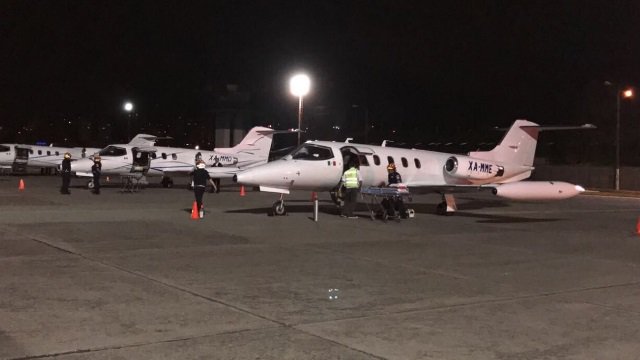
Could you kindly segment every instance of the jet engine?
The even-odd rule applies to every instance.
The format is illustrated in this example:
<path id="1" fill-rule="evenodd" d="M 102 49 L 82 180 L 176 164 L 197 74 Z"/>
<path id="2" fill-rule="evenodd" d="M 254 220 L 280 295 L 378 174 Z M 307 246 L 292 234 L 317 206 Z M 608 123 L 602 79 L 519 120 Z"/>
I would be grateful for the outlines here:
<path id="1" fill-rule="evenodd" d="M 451 156 L 446 160 L 444 167 L 445 172 L 450 176 L 457 178 L 472 180 L 484 180 L 504 175 L 504 169 L 503 167 L 485 160 L 472 158 L 465 156 Z"/>
<path id="2" fill-rule="evenodd" d="M 492 191 L 494 195 L 513 200 L 557 200 L 571 198 L 585 191 L 584 187 L 565 182 L 551 181 L 522 181 L 518 182 L 502 184 L 495 187 Z"/>

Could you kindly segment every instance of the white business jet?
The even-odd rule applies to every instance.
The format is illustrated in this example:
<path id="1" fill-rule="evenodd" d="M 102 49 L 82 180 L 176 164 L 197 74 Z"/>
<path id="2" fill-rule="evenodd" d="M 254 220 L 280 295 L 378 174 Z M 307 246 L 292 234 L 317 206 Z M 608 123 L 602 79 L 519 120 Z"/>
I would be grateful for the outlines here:
<path id="1" fill-rule="evenodd" d="M 72 148 L 48 146 L 36 145 L 12 144 L 0 144 L 0 168 L 7 169 L 11 169 L 18 172 L 23 170 L 27 167 L 50 169 L 54 169 L 58 168 L 62 161 L 65 153 L 70 152 L 72 161 L 84 158 L 100 150 L 97 148 L 86 148 L 76 147 Z"/>
<path id="2" fill-rule="evenodd" d="M 267 163 L 272 141 L 273 134 L 280 132 L 266 127 L 253 127 L 240 143 L 230 148 L 217 148 L 212 151 L 170 147 L 156 147 L 155 142 L 161 138 L 151 135 L 139 134 L 127 144 L 119 144 L 109 145 L 96 154 L 100 156 L 102 165 L 101 174 L 105 176 L 163 176 L 162 184 L 166 187 L 170 187 L 173 183 L 169 176 L 176 175 L 188 175 L 194 168 L 196 159 L 201 159 L 206 162 L 207 169 L 213 178 L 230 178 L 238 171 L 249 167 Z M 72 172 L 81 177 L 92 177 L 91 168 L 93 164 L 93 156 L 71 163 Z M 94 186 L 92 179 L 87 185 L 90 189 Z"/>
<path id="3" fill-rule="evenodd" d="M 570 198 L 584 191 L 581 186 L 559 181 L 521 181 L 531 176 L 539 131 L 594 128 L 593 124 L 579 127 L 543 127 L 527 120 L 516 120 L 498 145 L 493 150 L 471 152 L 466 155 L 460 155 L 413 149 L 322 141 L 308 141 L 282 159 L 238 173 L 234 178 L 239 184 L 258 187 L 262 191 L 281 193 L 280 199 L 273 204 L 274 214 L 285 214 L 283 196 L 292 190 L 335 191 L 351 159 L 358 159 L 364 187 L 379 186 L 387 182 L 387 164 L 395 163 L 404 180 L 404 185 L 412 192 L 420 193 L 433 192 L 442 194 L 443 200 L 437 207 L 437 214 L 451 214 L 457 210 L 453 193 L 487 190 L 500 197 L 516 200 L 553 200 Z"/>

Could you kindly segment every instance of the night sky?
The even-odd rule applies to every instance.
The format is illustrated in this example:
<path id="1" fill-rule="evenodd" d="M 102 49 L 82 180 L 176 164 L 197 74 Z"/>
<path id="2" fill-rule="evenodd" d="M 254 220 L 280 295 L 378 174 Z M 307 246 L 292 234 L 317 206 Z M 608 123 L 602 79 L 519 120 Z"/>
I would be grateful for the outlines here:
<path id="1" fill-rule="evenodd" d="M 0 5 L 0 140 L 7 142 L 44 140 L 54 142 L 68 141 L 105 143 L 96 130 L 102 123 L 113 123 L 116 139 L 122 132 L 122 102 L 130 98 L 136 105 L 135 130 L 150 130 L 182 131 L 185 122 L 206 120 L 229 84 L 237 84 L 239 90 L 250 94 L 250 101 L 242 106 L 253 114 L 255 124 L 286 128 L 297 126 L 297 99 L 288 93 L 288 77 L 300 69 L 312 77 L 312 91 L 305 99 L 305 120 L 311 124 L 309 138 L 362 138 L 365 111 L 373 128 L 368 136 L 373 143 L 385 138 L 413 144 L 446 140 L 479 142 L 495 126 L 507 127 L 515 118 L 525 118 L 545 125 L 595 123 L 600 129 L 584 137 L 584 141 L 609 146 L 615 120 L 615 88 L 602 85 L 605 80 L 622 85 L 637 85 L 640 81 L 640 3 L 636 1 L 463 1 L 459 2 L 397 1 L 208 1 L 4 1 Z M 626 147 L 634 147 L 640 132 L 637 101 L 623 103 Z M 70 121 L 95 129 L 80 137 L 77 131 L 61 132 Z M 334 125 L 342 126 L 339 132 L 328 130 Z"/>

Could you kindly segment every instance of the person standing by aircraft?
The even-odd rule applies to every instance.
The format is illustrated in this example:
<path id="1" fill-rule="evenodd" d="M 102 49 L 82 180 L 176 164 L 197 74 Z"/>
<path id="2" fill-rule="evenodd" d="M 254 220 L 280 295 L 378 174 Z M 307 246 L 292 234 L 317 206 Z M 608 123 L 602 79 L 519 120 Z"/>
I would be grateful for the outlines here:
<path id="1" fill-rule="evenodd" d="M 69 152 L 65 152 L 61 165 L 62 181 L 61 194 L 70 194 L 69 190 L 71 171 L 71 155 Z"/>
<path id="2" fill-rule="evenodd" d="M 101 165 L 101 159 L 100 157 L 96 155 L 93 160 L 94 160 L 94 163 L 91 169 L 93 176 L 93 182 L 94 186 L 93 193 L 96 194 L 100 194 L 100 187 Z"/>
<path id="3" fill-rule="evenodd" d="M 203 197 L 207 184 L 208 180 L 214 188 L 215 186 L 209 174 L 205 168 L 206 166 L 204 161 L 200 160 L 197 163 L 195 171 L 193 173 L 193 183 L 194 191 L 199 217 L 203 219 L 204 213 L 202 206 Z"/>
<path id="4" fill-rule="evenodd" d="M 220 183 L 221 179 L 219 178 L 213 178 L 214 187 L 213 187 L 211 192 L 219 193 L 220 191 Z M 216 160 L 216 163 L 212 166 L 217 167 L 223 167 L 223 166 L 220 161 Z"/>
<path id="5" fill-rule="evenodd" d="M 358 169 L 359 167 L 356 160 L 352 160 L 348 169 L 343 173 L 342 180 L 342 185 L 346 188 L 345 203 L 341 217 L 342 216 L 351 219 L 357 219 L 358 217 L 353 214 L 355 208 L 357 203 L 357 198 L 362 183 L 362 179 Z"/>
<path id="6" fill-rule="evenodd" d="M 385 199 L 387 203 L 385 207 L 387 208 L 388 213 L 390 217 L 395 217 L 400 216 L 403 218 L 407 217 L 406 213 L 406 209 L 401 195 L 388 196 L 390 197 Z M 397 171 L 396 167 L 394 163 L 389 163 L 387 167 L 388 173 L 388 186 L 391 186 L 393 184 L 398 184 L 402 183 L 402 177 Z"/>

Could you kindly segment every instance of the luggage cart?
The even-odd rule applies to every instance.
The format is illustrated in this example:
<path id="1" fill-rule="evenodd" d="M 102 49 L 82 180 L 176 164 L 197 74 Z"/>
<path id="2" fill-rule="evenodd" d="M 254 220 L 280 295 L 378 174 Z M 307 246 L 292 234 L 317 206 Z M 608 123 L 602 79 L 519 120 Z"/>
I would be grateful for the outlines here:
<path id="1" fill-rule="evenodd" d="M 364 202 L 365 202 L 370 213 L 370 217 L 373 221 L 377 217 L 381 218 L 385 223 L 389 217 L 387 210 L 383 204 L 383 201 L 396 197 L 401 197 L 404 202 L 411 202 L 412 200 L 409 190 L 404 186 L 397 187 L 366 187 L 361 189 L 360 193 Z"/>

